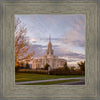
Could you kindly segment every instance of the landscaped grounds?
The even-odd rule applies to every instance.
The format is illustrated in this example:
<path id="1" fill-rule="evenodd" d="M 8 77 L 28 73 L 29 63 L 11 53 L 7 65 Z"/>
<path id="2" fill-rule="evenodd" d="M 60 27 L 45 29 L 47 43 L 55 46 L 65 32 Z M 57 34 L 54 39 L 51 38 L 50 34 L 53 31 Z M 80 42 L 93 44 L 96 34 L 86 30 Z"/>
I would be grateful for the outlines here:
<path id="1" fill-rule="evenodd" d="M 51 75 L 41 74 L 27 73 L 18 73 L 16 74 L 15 75 L 15 82 L 23 82 L 32 81 L 45 80 L 55 79 L 64 78 L 72 78 L 81 77 L 85 77 L 82 75 Z M 33 83 L 24 84 L 27 85 L 49 85 L 56 84 L 60 83 L 69 82 L 81 81 L 83 79 L 71 79 L 67 80 L 62 80 L 47 82 Z"/>

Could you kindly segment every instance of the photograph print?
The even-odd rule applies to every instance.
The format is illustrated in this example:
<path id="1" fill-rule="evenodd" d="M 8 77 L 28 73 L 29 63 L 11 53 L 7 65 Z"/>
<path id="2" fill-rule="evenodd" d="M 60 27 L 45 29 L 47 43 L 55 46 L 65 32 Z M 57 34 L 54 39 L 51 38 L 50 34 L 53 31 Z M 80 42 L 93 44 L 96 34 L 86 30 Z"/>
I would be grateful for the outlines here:
<path id="1" fill-rule="evenodd" d="M 77 15 L 79 14 L 73 15 L 75 14 L 67 15 L 51 15 L 40 14 L 38 15 L 30 15 L 26 14 L 28 15 L 15 15 L 15 66 L 15 84 L 18 85 L 85 85 L 85 34 L 86 22 L 85 15 L 83 14 Z"/>

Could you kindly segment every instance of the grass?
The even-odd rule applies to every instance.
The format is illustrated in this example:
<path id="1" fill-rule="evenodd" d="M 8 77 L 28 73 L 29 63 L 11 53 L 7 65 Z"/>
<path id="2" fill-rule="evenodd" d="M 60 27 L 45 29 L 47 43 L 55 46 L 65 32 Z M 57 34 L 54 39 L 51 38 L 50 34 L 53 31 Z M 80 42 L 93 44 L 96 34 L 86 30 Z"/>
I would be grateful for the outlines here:
<path id="1" fill-rule="evenodd" d="M 79 77 L 85 77 L 81 75 L 52 75 L 40 74 L 26 73 L 18 73 L 16 74 L 15 75 L 15 82 L 22 82 L 29 81 L 42 80 L 53 79 L 62 78 L 66 78 Z"/>
<path id="2" fill-rule="evenodd" d="M 52 85 L 60 83 L 70 82 L 81 81 L 83 80 L 81 79 L 72 79 L 70 80 L 65 80 L 55 81 L 47 82 L 35 83 L 23 84 L 24 85 Z"/>

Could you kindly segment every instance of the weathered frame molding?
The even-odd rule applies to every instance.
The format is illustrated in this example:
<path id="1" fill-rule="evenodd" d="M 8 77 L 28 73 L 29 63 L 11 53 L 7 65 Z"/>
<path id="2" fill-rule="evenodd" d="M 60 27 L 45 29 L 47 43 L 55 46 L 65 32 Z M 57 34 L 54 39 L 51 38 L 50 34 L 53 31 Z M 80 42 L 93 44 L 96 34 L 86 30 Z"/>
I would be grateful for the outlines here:
<path id="1" fill-rule="evenodd" d="M 1 63 L 2 65 L 0 66 L 2 70 L 1 71 L 1 81 L 2 81 L 1 85 L 1 89 L 2 97 L 5 98 L 12 98 L 33 99 L 31 98 L 38 99 L 42 99 L 44 100 L 44 98 L 48 100 L 51 99 L 70 99 L 95 99 L 99 99 L 99 93 L 100 93 L 98 89 L 100 84 L 99 83 L 99 56 L 98 58 L 99 52 L 98 42 L 99 40 L 99 33 L 98 12 L 99 8 L 98 7 L 98 2 L 96 1 L 85 1 L 85 2 L 81 0 L 81 2 L 77 2 L 73 1 L 72 2 L 68 1 L 63 1 L 63 2 L 59 0 L 59 2 L 55 1 L 46 1 L 42 2 L 38 1 L 28 1 L 22 2 L 24 1 L 16 2 L 18 1 L 13 2 L 9 2 L 5 1 L 1 3 L 2 8 L 1 17 L 2 15 L 1 26 L 1 40 L 2 44 L 1 51 Z M 17 14 L 85 14 L 86 16 L 86 73 L 85 80 L 86 84 L 82 86 L 81 85 L 75 86 L 49 86 L 45 86 L 39 85 L 35 86 L 31 85 L 30 86 L 20 85 L 15 85 L 14 60 L 14 15 Z"/>

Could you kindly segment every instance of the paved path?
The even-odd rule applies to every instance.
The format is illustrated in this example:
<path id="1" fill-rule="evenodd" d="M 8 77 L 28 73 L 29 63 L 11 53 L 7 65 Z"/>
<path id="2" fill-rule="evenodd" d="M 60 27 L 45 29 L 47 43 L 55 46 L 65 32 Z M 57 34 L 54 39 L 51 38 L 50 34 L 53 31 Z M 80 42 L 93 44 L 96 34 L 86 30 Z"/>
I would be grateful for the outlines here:
<path id="1" fill-rule="evenodd" d="M 25 84 L 34 83 L 49 82 L 54 81 L 65 80 L 78 79 L 86 79 L 83 77 L 75 77 L 73 78 L 59 78 L 55 79 L 43 80 L 31 81 L 19 82 L 14 83 L 17 85 Z"/>
<path id="2" fill-rule="evenodd" d="M 53 85 L 85 85 L 85 80 L 83 81 L 79 81 L 71 82 L 67 82 L 55 84 Z"/>

